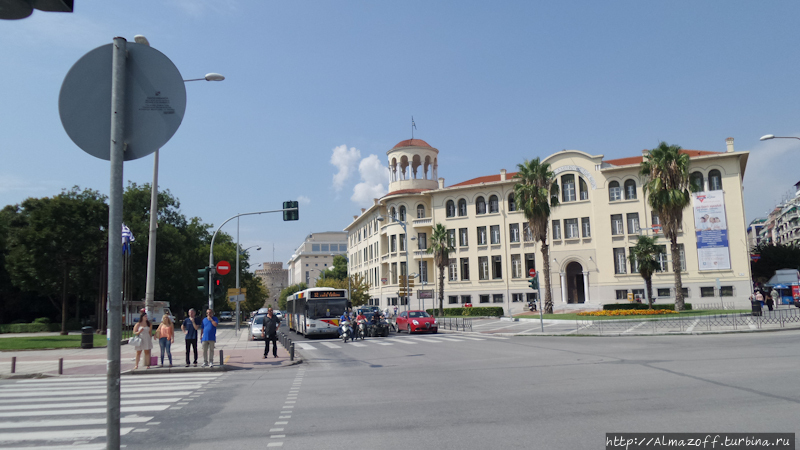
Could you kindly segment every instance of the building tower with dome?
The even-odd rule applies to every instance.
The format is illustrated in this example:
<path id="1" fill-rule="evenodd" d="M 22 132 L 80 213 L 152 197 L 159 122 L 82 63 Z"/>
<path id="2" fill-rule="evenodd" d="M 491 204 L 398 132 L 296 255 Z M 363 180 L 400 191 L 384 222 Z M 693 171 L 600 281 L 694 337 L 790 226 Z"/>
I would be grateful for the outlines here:
<path id="1" fill-rule="evenodd" d="M 635 265 L 628 257 L 640 234 L 656 234 L 665 250 L 658 258 L 662 270 L 653 276 L 654 294 L 660 304 L 674 302 L 674 282 L 668 244 L 658 229 L 658 218 L 646 201 L 639 170 L 645 152 L 625 158 L 611 159 L 575 150 L 564 150 L 540 158 L 553 169 L 560 189 L 560 205 L 552 211 L 549 237 L 551 274 L 541 273 L 541 253 L 533 241 L 524 215 L 517 206 L 513 190 L 516 180 L 505 170 L 446 186 L 438 171 L 439 150 L 419 138 L 401 141 L 386 153 L 390 176 L 389 193 L 362 210 L 345 229 L 350 273 L 360 273 L 370 285 L 369 304 L 385 308 L 429 309 L 438 302 L 438 271 L 427 249 L 434 224 L 443 224 L 454 248 L 444 272 L 444 308 L 467 305 L 502 307 L 505 315 L 522 312 L 526 304 L 537 296 L 528 286 L 528 274 L 531 269 L 551 278 L 552 296 L 556 309 L 600 309 L 604 303 L 627 302 L 630 296 L 644 296 L 644 283 Z M 683 234 L 678 238 L 686 303 L 740 305 L 746 308 L 750 285 L 749 254 L 746 243 L 742 182 L 749 152 L 734 152 L 732 137 L 727 139 L 725 151 L 682 150 L 690 156 L 690 175 L 703 191 L 724 200 L 724 211 L 727 221 L 727 247 L 707 248 L 698 245 L 692 207 L 684 212 Z M 399 297 L 399 274 L 415 276 L 415 288 L 410 298 Z M 539 156 L 532 154 L 513 158 L 512 164 Z M 389 218 L 394 217 L 406 227 L 408 238 L 401 224 Z"/>

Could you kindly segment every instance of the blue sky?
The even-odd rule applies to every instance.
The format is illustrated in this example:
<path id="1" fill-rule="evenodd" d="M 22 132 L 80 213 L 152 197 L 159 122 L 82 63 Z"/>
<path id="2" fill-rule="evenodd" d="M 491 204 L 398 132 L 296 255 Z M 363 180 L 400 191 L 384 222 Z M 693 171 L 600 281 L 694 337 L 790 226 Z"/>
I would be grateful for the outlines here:
<path id="1" fill-rule="evenodd" d="M 213 71 L 228 77 L 222 83 L 187 83 L 187 111 L 178 133 L 162 148 L 159 185 L 181 199 L 182 212 L 216 226 L 237 213 L 280 208 L 282 200 L 301 200 L 300 222 L 282 222 L 279 215 L 251 216 L 241 219 L 241 245 L 263 245 L 251 263 L 274 260 L 286 262 L 307 233 L 343 229 L 371 198 L 386 191 L 385 152 L 409 135 L 412 114 L 418 127 L 414 134 L 440 150 L 439 173 L 448 185 L 514 167 L 523 160 L 570 148 L 614 158 L 637 155 L 662 140 L 694 150 L 725 151 L 725 137 L 734 137 L 736 150 L 752 151 L 745 179 L 745 205 L 749 220 L 763 214 L 799 180 L 800 140 L 758 142 L 761 135 L 799 136 L 799 2 L 674 1 L 664 2 L 618 1 L 510 1 L 296 2 L 213 0 L 108 1 L 77 0 L 74 14 L 36 12 L 26 20 L 0 22 L 0 206 L 18 203 L 29 197 L 50 196 L 76 184 L 108 193 L 110 166 L 75 147 L 61 125 L 56 104 L 65 73 L 83 54 L 120 36 L 144 35 L 176 64 L 184 78 L 196 78 Z M 152 156 L 125 163 L 125 179 L 142 184 L 152 180 Z M 235 221 L 223 229 L 235 235 Z"/>

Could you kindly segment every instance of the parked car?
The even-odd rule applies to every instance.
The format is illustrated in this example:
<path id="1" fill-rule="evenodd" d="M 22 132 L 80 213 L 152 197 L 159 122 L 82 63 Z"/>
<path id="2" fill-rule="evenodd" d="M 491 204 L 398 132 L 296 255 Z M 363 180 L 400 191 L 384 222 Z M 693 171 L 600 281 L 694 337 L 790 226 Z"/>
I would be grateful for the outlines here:
<path id="1" fill-rule="evenodd" d="M 251 322 L 250 329 L 251 337 L 250 335 L 251 340 L 257 340 L 264 339 L 264 336 L 262 334 L 262 330 L 264 319 L 267 316 L 264 314 L 259 314 L 254 317 Z"/>
<path id="2" fill-rule="evenodd" d="M 284 316 L 283 312 L 278 310 L 274 310 L 273 313 L 278 319 L 282 321 Z"/>
<path id="3" fill-rule="evenodd" d="M 438 333 L 438 322 L 426 312 L 421 310 L 412 310 L 399 313 L 396 319 L 396 324 L 398 332 L 405 330 L 410 334 L 414 332 L 423 332 Z"/>
<path id="4" fill-rule="evenodd" d="M 222 321 L 232 321 L 233 319 L 233 315 L 231 311 L 221 311 L 219 317 L 221 322 Z"/>

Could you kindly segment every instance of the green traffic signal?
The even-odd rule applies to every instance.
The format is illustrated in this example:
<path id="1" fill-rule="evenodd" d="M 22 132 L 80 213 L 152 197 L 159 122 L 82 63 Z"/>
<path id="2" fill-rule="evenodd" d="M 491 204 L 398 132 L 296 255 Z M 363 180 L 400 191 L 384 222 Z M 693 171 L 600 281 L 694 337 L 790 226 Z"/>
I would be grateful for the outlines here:
<path id="1" fill-rule="evenodd" d="M 299 207 L 297 201 L 287 201 L 283 203 L 283 220 L 286 221 L 299 220 Z M 287 209 L 291 209 L 296 208 L 293 210 L 287 211 Z"/>
<path id="2" fill-rule="evenodd" d="M 527 279 L 529 282 L 529 287 L 534 290 L 539 288 L 538 277 L 538 276 Z"/>
<path id="3" fill-rule="evenodd" d="M 209 279 L 210 271 L 208 267 L 197 270 L 198 275 L 197 282 L 197 288 L 200 293 L 204 296 L 208 296 Z"/>

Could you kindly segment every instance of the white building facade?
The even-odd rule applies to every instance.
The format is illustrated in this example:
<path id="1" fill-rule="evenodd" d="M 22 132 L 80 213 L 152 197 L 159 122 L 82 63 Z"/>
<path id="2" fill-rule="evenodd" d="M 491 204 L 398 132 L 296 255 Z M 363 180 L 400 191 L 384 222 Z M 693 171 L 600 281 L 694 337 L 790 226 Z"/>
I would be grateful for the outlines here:
<path id="1" fill-rule="evenodd" d="M 536 269 L 542 277 L 541 251 L 528 235 L 526 220 L 514 203 L 514 173 L 501 172 L 445 187 L 444 178 L 438 178 L 438 150 L 418 139 L 401 142 L 387 153 L 391 179 L 389 193 L 364 211 L 346 228 L 350 272 L 362 274 L 370 284 L 371 305 L 423 308 L 422 291 L 436 291 L 438 276 L 432 256 L 426 252 L 434 224 L 443 223 L 455 249 L 445 271 L 444 306 L 502 306 L 507 314 L 521 312 L 526 302 L 536 297 L 527 282 L 529 269 Z M 669 244 L 658 231 L 658 218 L 647 205 L 639 172 L 642 156 L 611 160 L 568 149 L 545 157 L 560 187 L 560 205 L 553 210 L 549 232 L 552 295 L 557 307 L 571 305 L 592 306 L 627 301 L 628 294 L 644 296 L 644 281 L 627 258 L 640 233 L 656 234 L 665 249 L 659 260 L 663 270 L 653 276 L 653 288 L 658 302 L 674 302 L 675 292 Z M 735 303 L 749 306 L 750 271 L 741 183 L 749 153 L 733 151 L 733 139 L 728 139 L 726 152 L 684 150 L 689 154 L 692 179 L 701 189 L 695 204 L 707 198 L 725 199 L 720 225 L 725 225 L 725 242 L 709 247 L 695 230 L 705 218 L 694 219 L 696 209 L 689 207 L 684 211 L 684 222 L 678 242 L 682 249 L 683 287 L 688 303 Z M 415 288 L 410 299 L 399 297 L 398 274 L 415 276 Z M 425 308 L 431 308 L 433 301 L 425 299 Z M 718 237 L 721 231 L 718 226 L 711 234 Z"/>
<path id="2" fill-rule="evenodd" d="M 310 287 L 316 287 L 316 282 L 322 272 L 332 267 L 334 255 L 347 255 L 347 232 L 330 231 L 310 234 L 298 248 L 287 263 L 288 271 L 288 286 L 304 282 Z"/>

